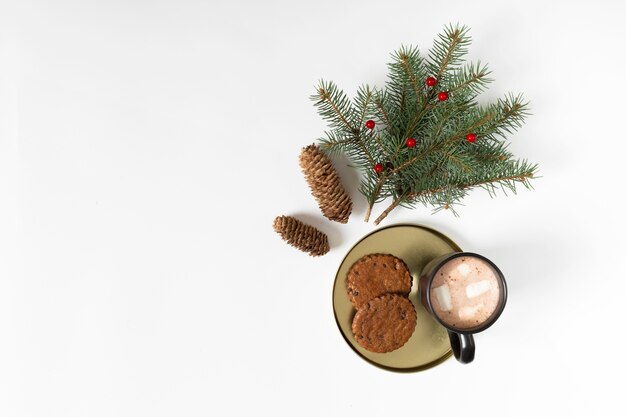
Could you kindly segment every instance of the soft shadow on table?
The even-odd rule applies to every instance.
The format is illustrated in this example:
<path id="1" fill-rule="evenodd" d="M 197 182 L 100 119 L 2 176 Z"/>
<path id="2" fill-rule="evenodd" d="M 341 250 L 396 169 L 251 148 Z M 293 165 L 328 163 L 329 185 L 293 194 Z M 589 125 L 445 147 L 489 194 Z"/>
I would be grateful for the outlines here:
<path id="1" fill-rule="evenodd" d="M 327 235 L 331 249 L 342 244 L 343 240 L 341 229 L 342 224 L 337 222 L 331 221 L 324 217 L 321 212 L 315 213 L 297 212 L 289 215 L 301 221 L 314 227 L 323 232 Z"/>

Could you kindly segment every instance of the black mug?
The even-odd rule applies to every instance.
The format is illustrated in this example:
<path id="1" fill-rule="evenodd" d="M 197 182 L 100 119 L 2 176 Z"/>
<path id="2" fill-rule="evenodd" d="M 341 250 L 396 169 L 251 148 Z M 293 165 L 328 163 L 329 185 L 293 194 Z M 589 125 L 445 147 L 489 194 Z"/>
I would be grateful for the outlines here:
<path id="1" fill-rule="evenodd" d="M 492 325 L 501 314 L 505 306 L 507 298 L 507 286 L 503 274 L 493 262 L 481 255 L 469 252 L 454 252 L 436 258 L 429 262 L 424 268 L 420 276 L 418 285 L 419 297 L 424 307 L 435 319 L 439 323 L 447 329 L 452 350 L 456 359 L 462 363 L 469 363 L 473 361 L 475 354 L 475 346 L 473 334 L 484 331 Z M 443 278 L 442 268 L 457 258 L 461 258 L 462 263 L 468 258 L 474 258 L 478 264 L 486 265 L 493 273 L 498 286 L 498 298 L 492 313 L 484 320 L 472 326 L 455 326 L 450 319 L 446 320 L 439 317 L 433 305 L 434 301 L 432 297 L 433 283 L 439 272 Z M 473 292 L 482 291 L 486 285 L 478 282 L 479 289 Z M 469 285 L 464 290 L 470 297 Z M 447 298 L 451 302 L 449 288 Z M 492 291 L 488 289 L 483 291 Z"/>

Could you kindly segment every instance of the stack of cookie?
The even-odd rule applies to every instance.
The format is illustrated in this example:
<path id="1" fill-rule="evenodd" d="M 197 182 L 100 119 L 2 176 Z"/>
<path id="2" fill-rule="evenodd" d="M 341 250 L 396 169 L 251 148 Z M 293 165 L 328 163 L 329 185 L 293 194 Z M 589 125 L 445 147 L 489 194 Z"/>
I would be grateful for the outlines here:
<path id="1" fill-rule="evenodd" d="M 392 255 L 386 254 L 370 254 L 361 258 L 353 264 L 347 275 L 347 290 L 350 300 L 357 311 L 352 321 L 352 331 L 357 342 L 364 348 L 372 352 L 381 353 L 391 352 L 401 347 L 409 340 L 415 329 L 417 321 L 417 315 L 413 304 L 408 298 L 412 284 L 412 278 L 407 266 L 404 261 Z"/>

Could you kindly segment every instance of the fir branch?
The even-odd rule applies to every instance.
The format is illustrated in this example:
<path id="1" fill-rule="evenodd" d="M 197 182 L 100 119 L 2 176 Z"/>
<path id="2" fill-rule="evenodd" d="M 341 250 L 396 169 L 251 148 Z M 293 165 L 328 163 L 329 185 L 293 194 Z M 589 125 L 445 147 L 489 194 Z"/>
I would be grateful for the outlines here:
<path id="1" fill-rule="evenodd" d="M 426 151 L 420 153 L 408 160 L 404 162 L 399 166 L 393 169 L 393 173 L 397 173 L 403 170 L 411 165 L 424 159 L 440 146 L 438 145 L 432 147 Z"/>
<path id="2" fill-rule="evenodd" d="M 480 136 L 487 137 L 493 139 L 497 137 L 506 138 L 506 135 L 512 133 L 521 127 L 525 119 L 529 115 L 528 108 L 528 102 L 524 101 L 522 94 L 515 95 L 509 94 L 502 98 L 498 99 L 496 103 L 491 104 L 484 108 L 480 107 L 469 111 L 468 119 L 469 123 L 466 124 L 465 131 L 474 133 Z M 479 119 L 474 121 L 471 119 Z"/>
<path id="3" fill-rule="evenodd" d="M 435 77 L 440 83 L 444 80 L 443 76 L 448 67 L 452 67 L 456 66 L 462 61 L 463 57 L 467 52 L 467 46 L 471 43 L 471 39 L 467 34 L 469 30 L 466 26 L 459 26 L 458 24 L 455 26 L 449 25 L 444 29 L 444 33 L 438 35 L 438 40 L 435 41 L 429 55 L 428 64 L 431 73 L 436 74 Z"/>
<path id="4" fill-rule="evenodd" d="M 375 203 L 379 201 L 377 197 L 381 195 L 382 187 L 385 181 L 385 176 L 379 177 L 370 174 L 364 176 L 360 185 L 360 189 L 363 194 L 367 196 L 368 204 L 368 208 L 366 212 L 365 219 L 366 222 L 369 221 L 369 217 L 371 213 L 372 208 Z"/>
<path id="5" fill-rule="evenodd" d="M 515 96 L 510 95 L 501 100 L 495 105 L 490 106 L 485 110 L 480 111 L 476 114 L 481 116 L 479 119 L 472 122 L 466 127 L 462 128 L 449 138 L 441 142 L 433 142 L 432 146 L 417 154 L 397 167 L 393 169 L 393 173 L 397 173 L 402 171 L 410 166 L 422 161 L 435 152 L 444 149 L 463 138 L 467 133 L 474 132 L 478 132 L 482 134 L 491 135 L 497 134 L 503 137 L 503 132 L 510 133 L 512 129 L 519 127 L 527 113 L 527 103 L 523 102 L 521 95 Z M 441 124 L 439 130 L 442 128 Z"/>
<path id="6" fill-rule="evenodd" d="M 485 89 L 487 84 L 491 83 L 494 80 L 488 77 L 492 73 L 488 69 L 486 65 L 481 65 L 479 60 L 475 65 L 472 63 L 456 71 L 452 76 L 450 82 L 450 86 L 448 89 L 448 94 L 454 94 L 462 91 L 466 89 L 470 90 L 471 94 L 475 96 L 481 93 Z"/>
<path id="7" fill-rule="evenodd" d="M 334 83 L 330 82 L 324 82 L 322 79 L 317 90 L 318 94 L 310 97 L 318 108 L 319 114 L 328 121 L 330 127 L 342 132 L 356 144 L 360 149 L 363 155 L 369 162 L 372 166 L 375 164 L 374 159 L 364 143 L 362 136 L 362 129 L 355 127 L 351 122 L 354 118 L 354 110 L 350 101 L 343 91 L 338 90 Z"/>
<path id="8" fill-rule="evenodd" d="M 494 182 L 508 187 L 514 189 L 514 182 L 520 182 L 526 186 L 530 186 L 527 180 L 535 178 L 536 165 L 523 172 L 510 175 L 478 180 L 473 182 L 463 183 L 455 186 L 456 190 L 460 191 L 479 186 L 489 186 L 490 196 L 495 188 Z M 416 200 L 429 195 L 435 195 L 450 189 L 450 185 L 429 189 L 423 190 L 415 193 L 411 193 L 395 199 L 390 206 L 389 205 L 373 223 L 377 225 L 386 218 L 389 213 L 404 201 Z M 451 205 L 451 202 L 446 202 L 445 204 Z"/>
<path id="9" fill-rule="evenodd" d="M 512 133 L 521 127 L 525 119 L 529 115 L 528 108 L 528 103 L 524 101 L 523 96 L 519 95 L 508 94 L 508 95 L 485 108 L 480 108 L 468 111 L 468 122 L 459 134 L 451 137 L 447 143 L 450 143 L 462 137 L 467 133 L 474 133 L 480 136 L 495 140 L 496 137 L 506 138 L 506 135 Z"/>
<path id="10" fill-rule="evenodd" d="M 349 145 L 353 142 L 353 138 L 345 137 L 333 131 L 325 131 L 325 137 L 318 139 L 324 152 L 334 156 L 340 155 L 342 153 L 351 151 Z"/>
<path id="11" fill-rule="evenodd" d="M 418 126 L 424 115 L 429 108 L 428 104 L 428 100 L 425 100 L 423 105 L 419 111 L 416 114 L 414 118 L 407 129 L 405 131 L 403 138 L 407 138 L 411 136 Z"/>
<path id="12" fill-rule="evenodd" d="M 463 162 L 462 158 L 459 157 L 449 152 L 445 152 L 444 154 L 447 159 L 459 168 L 463 170 L 463 171 L 467 173 L 471 172 L 471 169 L 468 163 Z"/>
<path id="13" fill-rule="evenodd" d="M 374 92 L 370 88 L 369 86 L 365 85 L 359 88 L 357 92 L 357 96 L 355 102 L 356 109 L 360 115 L 357 122 L 360 127 L 365 121 L 367 114 L 370 109 L 370 104 L 372 100 Z"/>
<path id="14" fill-rule="evenodd" d="M 383 143 L 382 142 L 379 134 L 373 133 L 372 135 L 374 136 L 375 140 L 379 146 L 382 152 L 385 156 L 387 159 L 391 160 L 391 156 L 390 155 L 387 151 Z"/>
<path id="15" fill-rule="evenodd" d="M 343 153 L 357 166 L 363 168 L 372 166 L 374 159 L 365 146 L 361 143 L 359 138 L 352 135 L 347 136 L 333 131 L 325 131 L 326 137 L 319 139 L 321 149 L 331 155 L 335 156 Z"/>
<path id="16" fill-rule="evenodd" d="M 477 120 L 473 120 L 469 118 L 470 122 L 460 129 L 454 134 L 442 142 L 437 144 L 427 151 L 425 154 L 439 150 L 451 145 L 463 138 L 467 133 L 475 133 L 487 136 L 496 134 L 502 136 L 502 132 L 511 133 L 511 130 L 520 126 L 526 114 L 525 110 L 527 105 L 521 101 L 521 96 L 518 96 L 511 100 L 505 99 L 499 100 L 498 104 L 490 106 L 485 110 L 480 110 L 474 115 L 481 117 Z M 420 160 L 425 155 L 419 155 L 400 166 L 398 170 L 402 169 Z"/>
<path id="17" fill-rule="evenodd" d="M 410 47 L 402 47 L 396 54 L 396 60 L 400 63 L 403 70 L 409 79 L 416 96 L 419 98 L 423 95 L 421 81 L 421 73 L 420 69 L 422 65 L 422 60 L 417 49 Z"/>
<path id="18" fill-rule="evenodd" d="M 329 123 L 330 130 L 321 141 L 323 149 L 332 153 L 344 153 L 362 172 L 359 189 L 368 201 L 366 220 L 370 217 L 374 204 L 391 197 L 392 202 L 375 221 L 376 225 L 399 205 L 411 207 L 418 203 L 433 206 L 435 211 L 446 208 L 453 210 L 471 188 L 482 187 L 492 194 L 498 189 L 515 192 L 515 185 L 520 183 L 530 188 L 529 179 L 534 178 L 536 167 L 524 161 L 515 161 L 506 144 L 507 136 L 521 127 L 528 113 L 528 104 L 521 95 L 509 94 L 487 106 L 478 106 L 476 98 L 492 82 L 487 66 L 480 63 L 463 65 L 464 57 L 471 41 L 466 26 L 447 26 L 435 41 L 425 60 L 416 48 L 402 47 L 391 56 L 388 81 L 382 89 L 361 86 L 352 102 L 332 83 L 321 81 L 314 99 L 320 115 Z M 437 80 L 436 88 L 426 86 L 426 76 L 434 76 Z M 370 118 L 377 122 L 375 129 L 366 129 L 364 121 Z M 437 100 L 437 92 L 448 91 L 448 100 Z M 384 166 L 383 173 L 376 173 L 373 168 L 378 162 Z M 415 137 L 416 143 L 409 148 L 406 143 L 408 137 Z M 471 144 L 465 139 L 471 133 L 477 137 Z"/>
<path id="19" fill-rule="evenodd" d="M 349 100 L 343 91 L 338 90 L 336 86 L 333 82 L 326 82 L 321 80 L 317 89 L 317 94 L 311 96 L 311 100 L 315 101 L 315 105 L 318 109 L 319 114 L 328 122 L 330 127 L 337 128 L 345 128 L 349 132 L 359 131 L 350 123 L 354 116 L 354 110 Z"/>
<path id="20" fill-rule="evenodd" d="M 466 146 L 466 152 L 479 162 L 483 162 L 487 164 L 496 161 L 502 161 L 509 160 L 513 157 L 512 153 L 508 151 L 508 143 L 497 140 L 490 140 L 486 141 L 481 141 L 479 146 Z"/>
<path id="21" fill-rule="evenodd" d="M 405 132 L 415 118 L 416 114 L 421 112 L 432 97 L 429 93 L 424 93 L 422 83 L 426 75 L 423 59 L 419 56 L 419 52 L 416 48 L 408 47 L 403 47 L 392 55 L 392 62 L 388 64 L 389 72 L 389 80 L 387 83 L 386 89 L 396 109 L 394 113 L 395 119 L 394 132 L 397 134 L 401 132 Z"/>
<path id="22" fill-rule="evenodd" d="M 530 114 L 528 110 L 528 102 L 526 102 L 521 94 L 515 95 L 511 93 L 501 99 L 500 98 L 495 106 L 499 114 L 497 120 L 491 128 L 493 130 L 488 134 L 500 136 L 505 138 L 506 134 L 510 134 L 522 127 L 522 125 L 526 117 Z"/>
<path id="23" fill-rule="evenodd" d="M 374 102 L 375 106 L 379 113 L 379 119 L 382 119 L 387 127 L 393 128 L 394 126 L 385 107 L 384 100 L 384 92 L 378 92 L 374 98 Z"/>

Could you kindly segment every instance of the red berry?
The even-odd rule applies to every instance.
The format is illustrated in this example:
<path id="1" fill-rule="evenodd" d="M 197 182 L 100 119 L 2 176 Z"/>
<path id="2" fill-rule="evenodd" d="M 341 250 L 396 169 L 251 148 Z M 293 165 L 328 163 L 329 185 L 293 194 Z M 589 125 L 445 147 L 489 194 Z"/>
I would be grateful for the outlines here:
<path id="1" fill-rule="evenodd" d="M 466 135 L 466 138 L 467 142 L 471 143 L 475 142 L 476 138 L 476 135 L 474 133 L 470 133 Z"/>
<path id="2" fill-rule="evenodd" d="M 381 173 L 383 170 L 383 165 L 381 163 L 377 163 L 376 165 L 375 163 L 374 169 L 376 173 Z"/>
<path id="3" fill-rule="evenodd" d="M 426 80 L 426 82 L 427 86 L 432 87 L 436 85 L 437 84 L 437 80 L 433 77 L 428 77 Z"/>
<path id="4" fill-rule="evenodd" d="M 406 140 L 406 146 L 410 148 L 416 147 L 415 146 L 416 144 L 416 140 L 413 138 L 411 137 Z"/>
<path id="5" fill-rule="evenodd" d="M 446 101 L 448 99 L 449 95 L 447 92 L 443 91 L 438 94 L 438 100 L 441 101 Z"/>
<path id="6" fill-rule="evenodd" d="M 375 122 L 372 120 L 367 120 L 365 126 L 369 129 L 373 129 L 375 126 Z"/>

